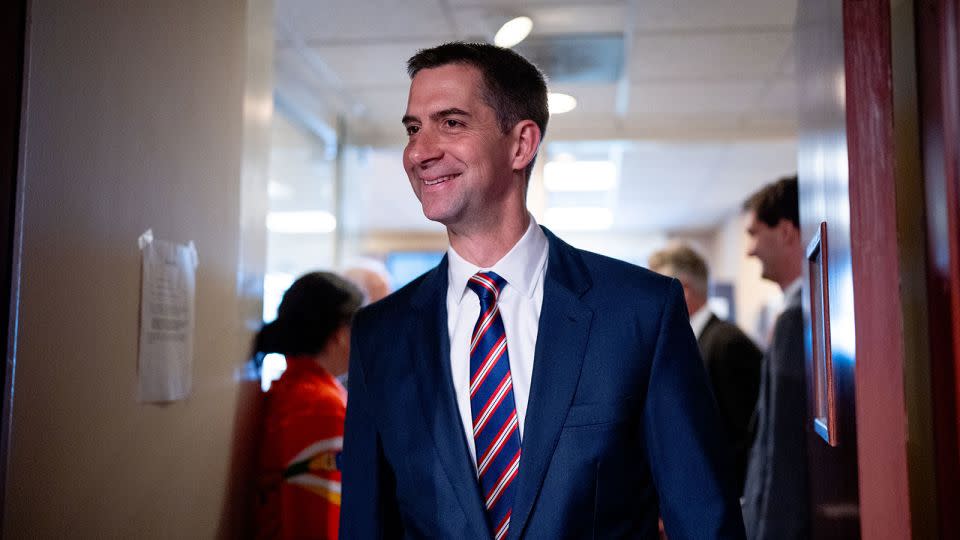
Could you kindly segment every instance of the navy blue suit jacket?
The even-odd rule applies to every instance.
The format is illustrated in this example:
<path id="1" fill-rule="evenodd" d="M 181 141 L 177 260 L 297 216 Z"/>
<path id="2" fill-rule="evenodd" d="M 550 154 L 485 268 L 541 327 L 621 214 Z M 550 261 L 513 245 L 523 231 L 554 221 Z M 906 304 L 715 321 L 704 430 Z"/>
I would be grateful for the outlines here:
<path id="1" fill-rule="evenodd" d="M 657 538 L 657 514 L 661 514 L 671 540 L 743 537 L 743 522 L 729 476 L 729 453 L 677 281 L 616 260 L 572 248 L 545 229 L 549 242 L 548 264 L 509 538 Z M 446 305 L 447 259 L 440 265 L 389 297 L 361 311 L 354 322 L 343 460 L 341 539 L 407 538 L 490 539 L 481 496 L 458 411 L 450 370 Z"/>

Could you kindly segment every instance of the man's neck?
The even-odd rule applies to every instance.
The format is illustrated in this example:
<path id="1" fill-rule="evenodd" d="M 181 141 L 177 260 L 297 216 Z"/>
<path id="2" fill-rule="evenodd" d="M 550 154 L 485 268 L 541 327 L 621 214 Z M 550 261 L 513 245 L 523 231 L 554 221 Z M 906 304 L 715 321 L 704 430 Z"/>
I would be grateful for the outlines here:
<path id="1" fill-rule="evenodd" d="M 479 231 L 463 232 L 448 227 L 447 231 L 450 244 L 459 255 L 472 264 L 482 268 L 489 268 L 510 251 L 523 236 L 530 224 L 529 214 L 525 210 L 518 218 L 505 220 L 497 223 L 495 227 Z"/>
<path id="2" fill-rule="evenodd" d="M 777 279 L 777 283 L 782 291 L 784 291 L 802 275 L 802 269 L 798 267 L 799 268 L 792 269 L 793 271 Z"/>

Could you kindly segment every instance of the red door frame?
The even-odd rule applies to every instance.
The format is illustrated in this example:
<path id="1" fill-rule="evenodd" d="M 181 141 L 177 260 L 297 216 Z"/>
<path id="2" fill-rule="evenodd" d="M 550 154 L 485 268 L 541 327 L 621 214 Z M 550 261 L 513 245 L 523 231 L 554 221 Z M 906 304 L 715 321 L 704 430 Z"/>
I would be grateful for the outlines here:
<path id="1" fill-rule="evenodd" d="M 910 538 L 908 482 L 905 447 L 888 442 L 906 441 L 905 417 L 889 418 L 889 411 L 905 411 L 902 374 L 903 350 L 899 333 L 889 329 L 903 328 L 898 295 L 890 299 L 891 284 L 898 283 L 900 270 L 897 264 L 895 190 L 893 186 L 893 160 L 888 151 L 893 145 L 892 98 L 889 7 L 883 2 L 848 1 L 843 3 L 844 25 L 849 185 L 856 330 L 857 425 L 858 429 L 861 532 L 863 538 L 877 538 L 880 531 L 887 531 L 891 538 Z M 877 309 L 886 302 L 888 309 Z"/>
<path id="2" fill-rule="evenodd" d="M 960 305 L 960 180 L 958 174 L 960 103 L 957 0 L 872 1 L 843 0 L 850 206 L 856 328 L 857 425 L 859 448 L 861 532 L 864 539 L 954 538 L 958 536 L 957 512 L 958 430 L 960 383 Z M 945 239 L 948 262 L 941 270 L 931 246 L 918 244 L 939 236 Z M 937 200 L 944 201 L 945 216 L 938 222 L 924 212 Z M 933 160 L 942 160 L 942 183 L 932 182 Z M 929 18 L 923 10 L 937 9 L 940 16 Z"/>

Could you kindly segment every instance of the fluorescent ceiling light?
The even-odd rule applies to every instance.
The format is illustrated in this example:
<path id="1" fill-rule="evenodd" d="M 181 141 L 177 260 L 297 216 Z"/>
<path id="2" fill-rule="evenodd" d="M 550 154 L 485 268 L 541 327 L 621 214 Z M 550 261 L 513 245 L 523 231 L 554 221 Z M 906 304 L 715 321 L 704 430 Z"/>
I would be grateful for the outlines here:
<path id="1" fill-rule="evenodd" d="M 613 213 L 611 209 L 604 207 L 558 207 L 546 209 L 544 217 L 544 225 L 558 230 L 577 231 L 597 231 L 610 229 L 613 224 Z"/>
<path id="2" fill-rule="evenodd" d="M 562 114 L 573 110 L 577 105 L 577 100 L 572 96 L 567 94 L 551 92 L 548 96 L 548 108 L 550 114 Z"/>
<path id="3" fill-rule="evenodd" d="M 494 43 L 498 46 L 508 48 L 515 46 L 526 38 L 530 34 L 533 24 L 531 17 L 521 16 L 512 19 L 503 24 L 494 37 Z"/>
<path id="4" fill-rule="evenodd" d="M 324 211 L 287 211 L 285 212 L 268 212 L 266 222 L 267 227 L 270 232 L 285 234 L 292 234 L 329 233 L 335 231 L 337 224 L 336 219 L 331 213 Z"/>
<path id="5" fill-rule="evenodd" d="M 544 170 L 544 186 L 547 191 L 556 192 L 609 191 L 616 187 L 617 179 L 617 170 L 615 164 L 610 161 L 551 161 L 546 164 Z"/>

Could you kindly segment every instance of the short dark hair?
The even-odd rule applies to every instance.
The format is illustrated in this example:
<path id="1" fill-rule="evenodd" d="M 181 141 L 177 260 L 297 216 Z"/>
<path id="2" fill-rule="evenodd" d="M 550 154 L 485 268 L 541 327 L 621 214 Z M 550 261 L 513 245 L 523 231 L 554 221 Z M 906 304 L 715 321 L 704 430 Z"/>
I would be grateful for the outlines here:
<path id="1" fill-rule="evenodd" d="M 500 129 L 505 134 L 522 120 L 530 119 L 539 127 L 542 139 L 546 132 L 549 115 L 547 100 L 547 88 L 545 76 L 535 65 L 513 50 L 485 43 L 449 42 L 432 48 L 419 50 L 407 63 L 407 70 L 411 80 L 420 70 L 440 67 L 451 64 L 464 64 L 477 68 L 481 73 L 484 86 L 481 90 L 484 101 L 495 111 Z M 532 171 L 533 164 L 532 160 L 525 172 L 528 179 Z"/>
<path id="2" fill-rule="evenodd" d="M 783 219 L 789 220 L 795 227 L 800 228 L 799 209 L 798 179 L 796 175 L 782 178 L 765 186 L 748 198 L 743 205 L 743 211 L 753 211 L 758 219 L 770 227 L 774 227 Z"/>
<path id="3" fill-rule="evenodd" d="M 362 301 L 362 293 L 350 282 L 330 272 L 312 272 L 299 277 L 284 294 L 275 320 L 262 328 L 255 338 L 254 354 L 277 353 L 288 355 L 316 354 L 322 351 L 335 331 L 344 324 L 350 324 Z"/>

